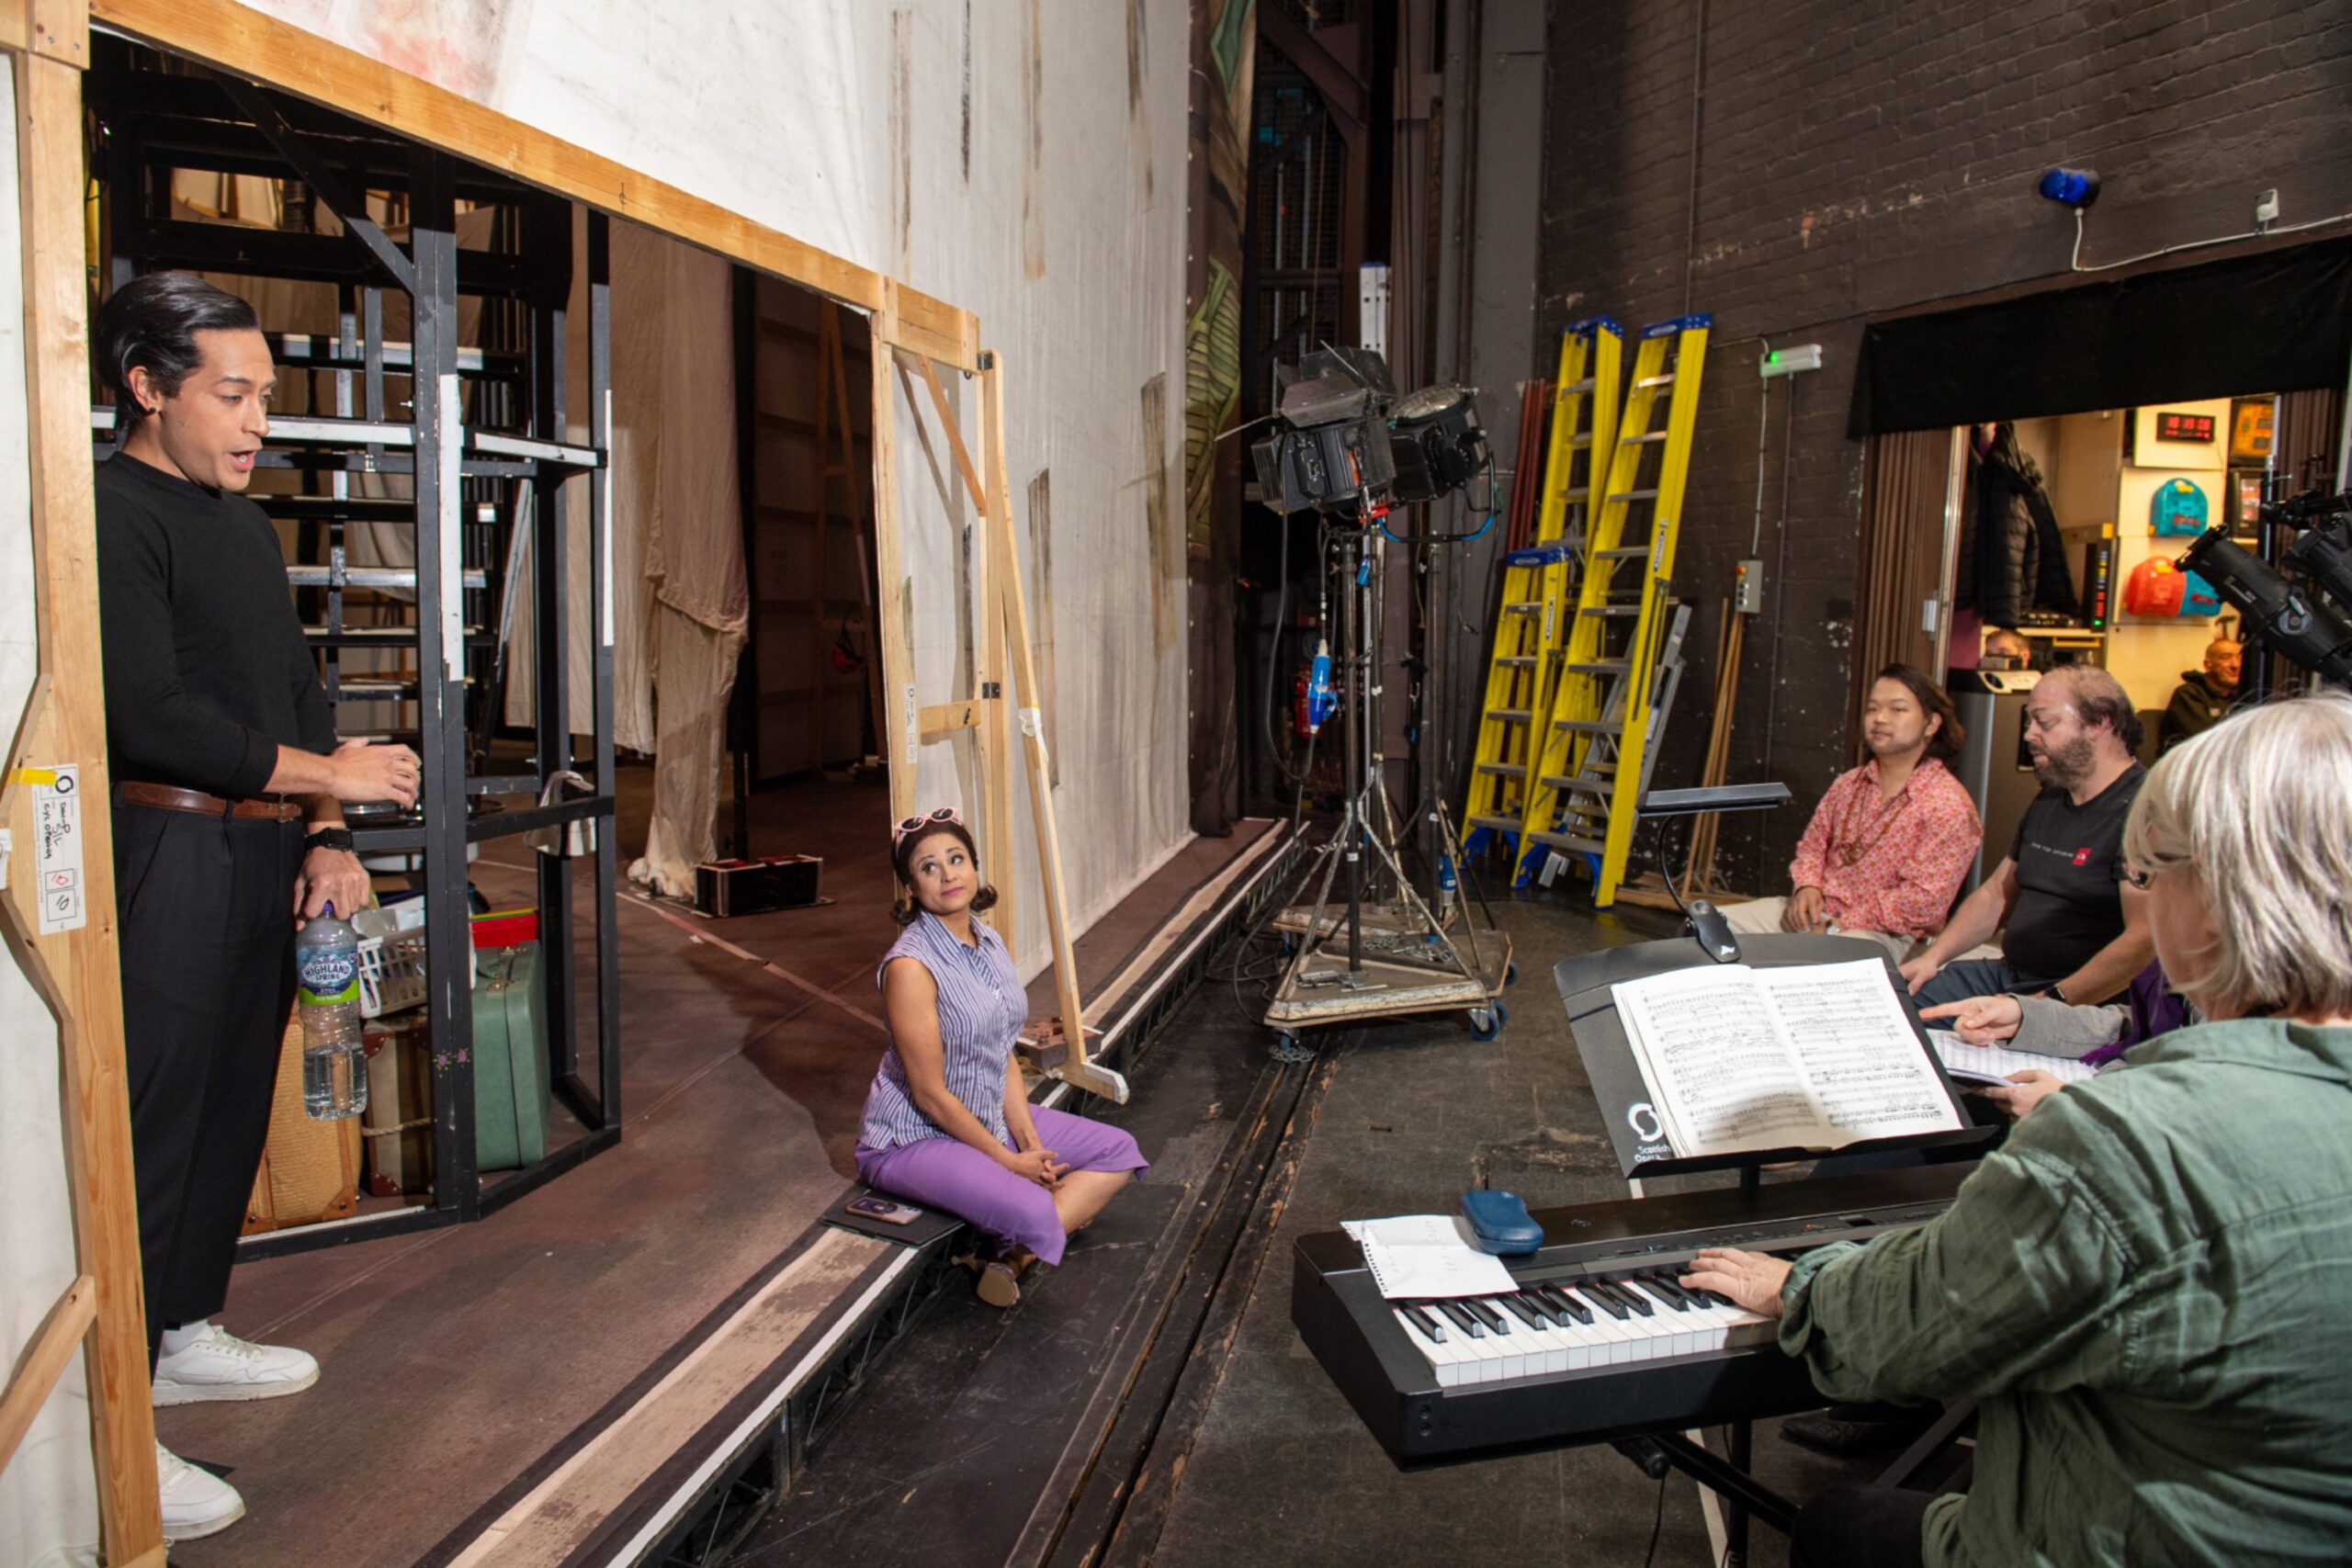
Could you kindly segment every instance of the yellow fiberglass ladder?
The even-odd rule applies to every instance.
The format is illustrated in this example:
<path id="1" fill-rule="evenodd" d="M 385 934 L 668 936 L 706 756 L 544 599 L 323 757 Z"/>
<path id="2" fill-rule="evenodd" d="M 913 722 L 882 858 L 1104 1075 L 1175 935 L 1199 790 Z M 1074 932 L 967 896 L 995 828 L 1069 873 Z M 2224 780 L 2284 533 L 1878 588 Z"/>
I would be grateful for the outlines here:
<path id="1" fill-rule="evenodd" d="M 1567 622 L 1562 611 L 1573 594 L 1586 523 L 1596 512 L 1607 464 L 1594 456 L 1608 451 L 1614 434 L 1622 370 L 1622 328 L 1607 316 L 1573 322 L 1563 332 L 1536 524 L 1528 547 L 1507 553 L 1498 611 L 1493 620 L 1490 661 L 1463 823 L 1464 853 L 1476 853 L 1499 835 L 1518 859 L 1539 716 L 1548 710 Z"/>
<path id="2" fill-rule="evenodd" d="M 1538 731 L 1542 740 L 1535 775 L 1526 791 L 1517 884 L 1524 886 L 1555 852 L 1586 857 L 1593 878 L 1596 907 L 1611 905 L 1624 875 L 1641 795 L 1646 783 L 1658 676 L 1669 633 L 1668 603 L 1711 317 L 1700 314 L 1663 321 L 1644 329 L 1586 542 L 1581 581 L 1548 712 Z"/>

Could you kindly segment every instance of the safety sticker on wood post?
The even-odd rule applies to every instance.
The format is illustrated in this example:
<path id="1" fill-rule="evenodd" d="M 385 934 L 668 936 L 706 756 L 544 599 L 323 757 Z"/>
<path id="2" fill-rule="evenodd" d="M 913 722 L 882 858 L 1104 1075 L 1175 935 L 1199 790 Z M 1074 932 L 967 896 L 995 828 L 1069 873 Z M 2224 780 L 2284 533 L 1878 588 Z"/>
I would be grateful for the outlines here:
<path id="1" fill-rule="evenodd" d="M 40 910 L 39 930 L 44 935 L 77 930 L 86 923 L 82 812 L 77 764 L 66 763 L 43 771 L 53 775 L 48 780 L 32 784 L 34 860 Z"/>

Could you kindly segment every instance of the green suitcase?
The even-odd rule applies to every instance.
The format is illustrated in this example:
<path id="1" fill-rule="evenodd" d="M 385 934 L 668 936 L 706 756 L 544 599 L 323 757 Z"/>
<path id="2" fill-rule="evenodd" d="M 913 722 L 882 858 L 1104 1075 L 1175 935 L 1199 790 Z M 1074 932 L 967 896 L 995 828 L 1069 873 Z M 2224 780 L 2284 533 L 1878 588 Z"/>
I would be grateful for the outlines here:
<path id="1" fill-rule="evenodd" d="M 488 1171 L 528 1166 L 546 1155 L 550 1108 L 548 1043 L 538 943 L 531 942 L 478 953 L 471 1004 L 477 1169 Z"/>

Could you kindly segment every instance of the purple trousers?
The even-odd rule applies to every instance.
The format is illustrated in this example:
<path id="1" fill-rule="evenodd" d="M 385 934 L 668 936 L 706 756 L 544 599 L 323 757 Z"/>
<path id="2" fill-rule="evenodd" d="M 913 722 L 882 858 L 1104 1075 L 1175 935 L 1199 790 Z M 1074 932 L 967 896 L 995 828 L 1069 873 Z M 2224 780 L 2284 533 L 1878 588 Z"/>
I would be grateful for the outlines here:
<path id="1" fill-rule="evenodd" d="M 1023 1246 L 1049 1266 L 1060 1263 L 1067 1240 L 1049 1190 L 1006 1169 L 989 1156 L 952 1137 L 941 1135 L 883 1150 L 858 1147 L 856 1158 L 860 1177 L 872 1188 L 960 1216 L 998 1239 L 1000 1254 Z M 1032 1108 L 1031 1115 L 1043 1144 L 1074 1170 L 1142 1172 L 1149 1168 L 1132 1135 L 1118 1128 L 1048 1108 Z"/>

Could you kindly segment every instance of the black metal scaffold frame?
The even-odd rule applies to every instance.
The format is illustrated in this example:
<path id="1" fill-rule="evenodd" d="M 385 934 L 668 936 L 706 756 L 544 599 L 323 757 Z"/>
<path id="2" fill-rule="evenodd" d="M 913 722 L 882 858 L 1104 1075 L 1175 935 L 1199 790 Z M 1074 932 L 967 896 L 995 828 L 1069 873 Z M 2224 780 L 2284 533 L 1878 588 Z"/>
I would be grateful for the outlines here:
<path id="1" fill-rule="evenodd" d="M 572 203 L 294 98 L 102 38 L 87 78 L 110 288 L 165 266 L 332 283 L 341 295 L 335 337 L 271 333 L 271 349 L 288 370 L 324 373 L 335 412 L 275 417 L 261 465 L 306 471 L 327 494 L 254 498 L 299 528 L 300 559 L 288 567 L 331 702 L 414 702 L 424 782 L 420 810 L 405 821 L 353 827 L 358 852 L 422 859 L 435 1178 L 426 1201 L 243 1238 L 245 1259 L 480 1219 L 617 1142 L 621 1124 L 616 894 L 609 252 L 607 218 L 591 209 L 586 225 L 587 446 L 571 441 L 565 356 L 574 265 Z M 592 823 L 594 913 L 594 1066 L 582 1069 L 572 859 L 536 856 L 550 1085 L 584 1131 L 519 1170 L 482 1182 L 476 1152 L 468 846 Z M 501 721 L 502 598 L 521 558 L 514 531 L 527 528 L 536 680 L 529 772 L 498 777 L 476 769 Z M 197 221 L 174 211 L 172 173 L 186 169 L 269 177 L 336 220 L 341 234 Z M 566 480 L 587 476 L 593 731 L 590 758 L 573 757 Z M 414 570 L 349 565 L 344 530 L 356 521 L 414 525 Z M 345 590 L 387 586 L 414 592 L 413 626 L 346 625 Z M 590 795 L 501 811 L 470 810 L 483 796 L 543 794 L 567 770 L 588 773 Z M 414 679 L 342 674 L 346 649 L 413 651 Z M 458 201 L 498 208 L 492 250 L 458 250 Z M 352 475 L 411 475 L 413 501 L 350 494 Z M 369 216 L 369 191 L 407 203 L 405 246 Z M 459 295 L 483 298 L 482 348 L 458 345 Z M 411 342 L 385 341 L 386 288 L 410 298 Z M 110 452 L 113 410 L 93 410 L 99 455 Z M 409 379 L 408 418 L 387 394 L 387 377 Z"/>

